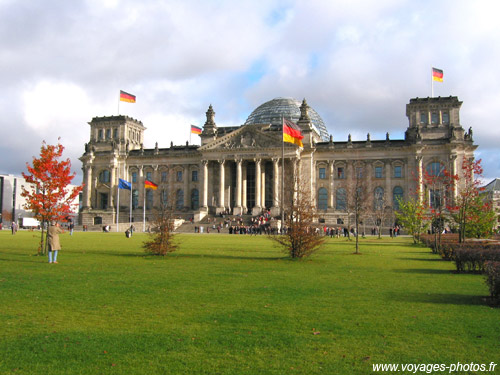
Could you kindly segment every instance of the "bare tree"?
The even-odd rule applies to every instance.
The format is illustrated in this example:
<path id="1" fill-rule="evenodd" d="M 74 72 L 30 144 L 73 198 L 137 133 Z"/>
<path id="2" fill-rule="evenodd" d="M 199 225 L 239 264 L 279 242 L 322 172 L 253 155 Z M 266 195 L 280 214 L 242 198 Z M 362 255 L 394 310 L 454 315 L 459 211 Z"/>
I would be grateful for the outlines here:
<path id="1" fill-rule="evenodd" d="M 367 185 L 364 180 L 365 171 L 364 167 L 359 166 L 355 168 L 352 178 L 347 185 L 347 195 L 346 210 L 348 214 L 348 222 L 350 223 L 349 217 L 352 215 L 355 227 L 355 253 L 359 255 L 359 226 L 362 221 L 363 216 L 365 216 L 368 210 L 368 197 L 366 185 Z"/>
<path id="2" fill-rule="evenodd" d="M 167 195 L 163 189 L 160 192 L 160 202 L 158 206 L 154 208 L 155 214 L 152 224 L 151 232 L 149 234 L 149 240 L 143 243 L 143 248 L 147 254 L 158 255 L 164 256 L 176 250 L 177 248 L 177 244 L 174 240 L 175 221 L 174 212 L 175 202 L 173 194 Z"/>
<path id="3" fill-rule="evenodd" d="M 295 174 L 289 173 L 288 176 L 294 176 L 288 178 L 286 185 L 294 188 L 288 190 L 289 194 L 285 194 L 285 198 L 288 203 L 285 208 L 284 215 L 285 219 L 284 226 L 284 233 L 281 235 L 272 235 L 271 239 L 281 245 L 291 258 L 302 258 L 307 257 L 319 250 L 325 239 L 320 233 L 316 224 L 318 217 L 315 207 L 311 204 L 312 200 L 312 193 L 310 187 L 301 177 L 301 173 L 298 169 Z M 298 167 L 300 169 L 300 162 Z"/>
<path id="4" fill-rule="evenodd" d="M 375 228 L 377 229 L 379 240 L 381 237 L 382 227 L 384 223 L 391 211 L 391 207 L 388 204 L 387 195 L 383 188 L 376 187 L 374 193 L 373 200 L 373 204 L 367 214 L 371 219 Z"/>

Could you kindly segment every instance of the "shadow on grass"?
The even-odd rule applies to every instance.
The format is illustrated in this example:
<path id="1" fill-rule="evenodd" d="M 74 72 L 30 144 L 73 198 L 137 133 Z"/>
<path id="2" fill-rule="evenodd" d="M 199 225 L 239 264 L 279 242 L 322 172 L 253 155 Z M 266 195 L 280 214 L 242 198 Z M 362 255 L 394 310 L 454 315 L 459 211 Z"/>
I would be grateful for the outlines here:
<path id="1" fill-rule="evenodd" d="M 143 259 L 151 260 L 171 258 L 186 258 L 199 259 L 203 258 L 208 259 L 224 259 L 247 260 L 260 260 L 264 261 L 285 260 L 294 260 L 289 257 L 285 256 L 281 257 L 263 257 L 247 256 L 231 255 L 209 254 L 186 254 L 178 253 L 174 252 L 164 256 L 158 256 L 145 253 L 131 253 L 109 252 L 94 252 L 93 255 L 99 255 L 97 254 L 122 257 L 145 258 Z"/>
<path id="2" fill-rule="evenodd" d="M 453 270 L 430 269 L 429 269 L 396 269 L 395 272 L 401 273 L 422 274 L 452 274 Z"/>
<path id="3" fill-rule="evenodd" d="M 420 261 L 437 262 L 442 262 L 445 261 L 441 258 L 412 258 L 404 257 L 400 257 L 397 259 L 403 260 Z"/>
<path id="4" fill-rule="evenodd" d="M 487 304 L 486 297 L 484 296 L 475 296 L 459 294 L 430 293 L 423 293 L 409 292 L 411 293 L 397 294 L 391 294 L 390 297 L 394 300 L 402 302 L 432 303 L 439 304 L 464 305 L 483 305 Z"/>

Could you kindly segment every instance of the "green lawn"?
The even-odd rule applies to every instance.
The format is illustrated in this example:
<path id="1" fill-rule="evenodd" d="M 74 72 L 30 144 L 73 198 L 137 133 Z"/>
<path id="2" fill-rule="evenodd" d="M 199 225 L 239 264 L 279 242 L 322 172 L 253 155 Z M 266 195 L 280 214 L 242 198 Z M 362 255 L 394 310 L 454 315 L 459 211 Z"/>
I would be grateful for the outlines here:
<path id="1" fill-rule="evenodd" d="M 353 255 L 354 244 L 343 239 L 328 240 L 322 251 L 304 261 L 291 261 L 265 237 L 195 234 L 179 235 L 180 249 L 163 259 L 143 255 L 141 245 L 145 237 L 139 233 L 128 239 L 121 233 L 78 233 L 61 235 L 63 250 L 59 255 L 59 264 L 48 264 L 45 258 L 34 256 L 39 233 L 21 232 L 14 236 L 7 231 L 0 231 L 0 374 L 371 374 L 373 363 L 481 363 L 500 362 L 500 309 L 488 306 L 484 298 L 489 293 L 481 275 L 453 274 L 453 263 L 442 261 L 425 248 L 411 245 L 409 238 L 361 240 L 361 255 Z"/>

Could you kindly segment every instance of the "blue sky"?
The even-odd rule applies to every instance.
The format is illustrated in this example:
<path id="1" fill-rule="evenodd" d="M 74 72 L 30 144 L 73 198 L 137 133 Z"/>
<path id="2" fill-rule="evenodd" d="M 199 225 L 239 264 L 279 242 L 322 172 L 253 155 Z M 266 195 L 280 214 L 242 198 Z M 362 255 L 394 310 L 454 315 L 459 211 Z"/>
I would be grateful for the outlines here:
<path id="1" fill-rule="evenodd" d="M 500 94 L 498 62 L 500 58 L 500 28 L 497 21 L 500 5 L 495 1 L 418 1 L 390 0 L 368 1 L 353 0 L 295 1 L 188 1 L 85 0 L 36 2 L 24 0 L 0 0 L 0 32 L 10 37 L 0 39 L 2 97 L 0 101 L 2 137 L 0 141 L 0 173 L 19 174 L 38 151 L 43 139 L 54 144 L 60 136 L 75 171 L 80 172 L 81 165 L 78 160 L 89 137 L 89 121 L 95 116 L 117 114 L 119 89 L 137 95 L 137 104 L 120 103 L 120 112 L 142 121 L 146 127 L 145 147 L 166 147 L 187 142 L 191 124 L 202 126 L 209 103 L 213 105 L 218 126 L 241 125 L 255 107 L 275 97 L 305 98 L 322 117 L 335 140 L 346 140 L 349 133 L 356 139 L 363 140 L 370 131 L 372 139 L 384 138 L 387 131 L 393 139 L 402 138 L 408 123 L 404 109 L 410 98 L 430 96 L 431 91 L 430 71 L 433 66 L 444 70 L 444 82 L 435 84 L 435 96 L 457 96 L 462 100 L 461 123 L 465 129 L 473 127 L 478 159 L 482 157 L 486 181 L 500 176 L 500 163 L 497 155 L 500 142 Z"/>

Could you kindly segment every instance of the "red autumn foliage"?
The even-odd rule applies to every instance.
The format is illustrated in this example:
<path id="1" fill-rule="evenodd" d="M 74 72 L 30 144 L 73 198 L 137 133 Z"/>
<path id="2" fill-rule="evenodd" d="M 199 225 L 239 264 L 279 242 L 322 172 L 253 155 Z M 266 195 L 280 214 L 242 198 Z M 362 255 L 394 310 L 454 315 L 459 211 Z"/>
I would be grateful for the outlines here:
<path id="1" fill-rule="evenodd" d="M 33 157 L 32 164 L 26 163 L 28 173 L 22 173 L 24 178 L 29 185 L 27 187 L 23 186 L 21 195 L 27 199 L 24 208 L 33 212 L 35 216 L 42 224 L 42 231 L 39 252 L 44 253 L 44 225 L 52 221 L 58 221 L 65 220 L 69 214 L 73 212 L 76 204 L 72 202 L 76 199 L 84 186 L 77 186 L 70 190 L 68 186 L 77 173 L 71 173 L 71 163 L 69 159 L 60 161 L 64 148 L 61 144 L 53 145 L 48 145 L 43 141 L 39 157 Z"/>

